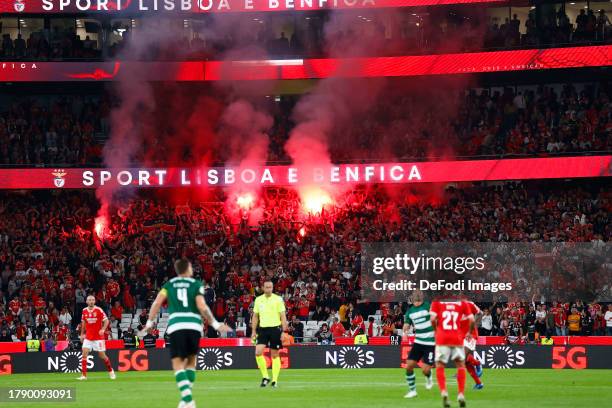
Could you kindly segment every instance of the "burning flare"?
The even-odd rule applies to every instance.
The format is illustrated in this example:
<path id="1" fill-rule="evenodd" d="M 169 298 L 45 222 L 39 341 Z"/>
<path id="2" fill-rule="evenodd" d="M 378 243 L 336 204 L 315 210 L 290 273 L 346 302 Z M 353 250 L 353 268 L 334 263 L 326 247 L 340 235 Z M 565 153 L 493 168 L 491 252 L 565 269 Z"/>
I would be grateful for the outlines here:
<path id="1" fill-rule="evenodd" d="M 103 240 L 106 234 L 108 225 L 108 221 L 106 217 L 107 216 L 101 215 L 97 217 L 96 216 L 95 221 L 94 230 L 97 237 L 101 240 Z"/>
<path id="2" fill-rule="evenodd" d="M 302 206 L 304 211 L 309 214 L 320 214 L 326 205 L 331 205 L 333 201 L 329 194 L 324 190 L 320 188 L 316 187 L 311 187 L 301 190 L 300 194 L 302 202 Z"/>
<path id="3" fill-rule="evenodd" d="M 252 194 L 250 193 L 245 193 L 238 195 L 238 196 L 236 200 L 238 206 L 243 210 L 249 210 L 253 206 L 254 198 Z"/>

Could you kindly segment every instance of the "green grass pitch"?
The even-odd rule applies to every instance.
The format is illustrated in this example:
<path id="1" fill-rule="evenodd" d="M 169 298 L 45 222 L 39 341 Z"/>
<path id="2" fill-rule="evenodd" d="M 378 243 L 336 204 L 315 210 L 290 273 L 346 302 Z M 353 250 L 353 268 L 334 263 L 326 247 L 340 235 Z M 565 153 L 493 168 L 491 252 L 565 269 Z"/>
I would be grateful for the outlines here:
<path id="1" fill-rule="evenodd" d="M 409 400 L 403 398 L 407 388 L 404 378 L 404 369 L 365 369 L 359 370 L 325 369 L 308 370 L 304 369 L 282 370 L 278 389 L 259 389 L 260 376 L 257 370 L 202 371 L 197 373 L 194 396 L 198 407 L 213 408 L 240 407 L 322 408 L 395 407 L 442 407 L 436 385 L 431 391 L 424 390 L 422 374 L 417 370 L 417 398 Z M 473 381 L 468 376 L 466 396 L 468 407 L 520 408 L 527 407 L 609 407 L 612 391 L 612 370 L 557 370 L 514 369 L 510 370 L 486 370 L 482 378 L 486 388 L 479 391 L 472 390 Z M 76 381 L 77 374 L 23 374 L 0 377 L 0 387 L 76 387 L 76 402 L 66 403 L 49 402 L 44 404 L 39 402 L 0 403 L 2 407 L 26 408 L 31 407 L 101 408 L 176 407 L 179 399 L 172 372 L 168 371 L 117 373 L 118 379 L 112 382 L 104 372 L 90 373 L 87 383 Z M 452 406 L 456 408 L 456 384 L 453 378 L 454 370 L 447 370 Z"/>

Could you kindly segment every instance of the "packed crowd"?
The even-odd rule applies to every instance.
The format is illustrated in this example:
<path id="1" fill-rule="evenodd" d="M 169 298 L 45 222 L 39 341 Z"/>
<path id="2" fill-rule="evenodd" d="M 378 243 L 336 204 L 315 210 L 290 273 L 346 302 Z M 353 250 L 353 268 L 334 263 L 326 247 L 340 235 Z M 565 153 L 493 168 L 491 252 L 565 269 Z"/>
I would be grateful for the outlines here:
<path id="1" fill-rule="evenodd" d="M 58 164 L 70 164 L 74 165 L 99 162 L 101 153 L 100 146 L 95 142 L 96 134 L 104 134 L 108 132 L 108 123 L 109 105 L 106 100 L 98 98 L 83 98 L 79 96 L 68 96 L 59 98 L 10 98 L 0 109 L 0 164 L 21 164 L 25 165 Z"/>
<path id="2" fill-rule="evenodd" d="M 496 48 L 563 44 L 589 42 L 603 42 L 610 39 L 610 21 L 605 10 L 601 9 L 597 14 L 593 9 L 581 9 L 574 23 L 572 22 L 564 10 L 560 8 L 556 14 L 540 17 L 540 24 L 536 20 L 536 13 L 530 13 L 524 24 L 524 34 L 521 33 L 521 22 L 515 13 L 512 18 L 505 18 L 503 24 L 496 20 L 488 27 L 485 38 L 485 48 Z"/>
<path id="3" fill-rule="evenodd" d="M 611 147 L 612 118 L 610 108 L 610 100 L 606 89 L 600 87 L 598 93 L 592 88 L 579 93 L 569 84 L 558 95 L 552 88 L 540 87 L 535 91 L 515 92 L 508 88 L 505 92 L 492 95 L 485 91 L 478 95 L 474 92 L 469 93 L 462 108 L 460 121 L 463 125 L 458 132 L 460 140 L 464 135 L 471 143 L 461 144 L 466 147 L 465 154 L 518 154 L 553 153 L 588 151 L 609 151 Z"/>
<path id="4" fill-rule="evenodd" d="M 500 186 L 475 186 L 420 194 L 421 200 L 405 191 L 401 200 L 391 199 L 383 189 L 356 190 L 320 214 L 303 215 L 294 192 L 278 189 L 267 190 L 262 198 L 265 206 L 257 222 L 249 224 L 246 212 L 237 218 L 227 214 L 221 201 L 172 205 L 154 197 L 143 196 L 112 210 L 110 224 L 102 240 L 92 233 L 98 203 L 90 192 L 43 192 L 3 194 L 0 200 L 0 340 L 50 336 L 62 341 L 78 325 L 87 294 L 95 294 L 98 304 L 110 315 L 111 327 L 117 328 L 122 313 L 143 309 L 143 319 L 161 284 L 172 275 L 172 261 L 181 255 L 192 260 L 196 276 L 205 281 L 205 298 L 216 317 L 234 327 L 240 322 L 248 324 L 253 300 L 266 278 L 272 278 L 277 292 L 285 299 L 294 338 L 303 337 L 305 319 L 329 322 L 314 336 L 321 341 L 329 341 L 334 337 L 361 333 L 387 335 L 402 327 L 402 310 L 399 304 L 358 303 L 358 278 L 360 267 L 360 243 L 384 241 L 495 241 L 608 242 L 612 233 L 610 219 L 612 198 L 605 184 L 592 182 L 589 191 L 577 185 L 504 184 Z M 601 308 L 577 304 L 564 311 L 563 320 L 555 320 L 555 328 L 583 333 L 601 334 Z M 497 334 L 512 335 L 513 319 L 518 314 L 510 305 L 492 305 L 489 310 L 490 319 L 483 319 L 482 330 Z M 525 304 L 517 308 L 522 316 L 523 336 L 530 334 L 532 310 Z M 378 308 L 383 319 L 375 324 L 368 316 L 375 314 Z M 575 326 L 574 308 L 581 314 L 579 326 Z"/>
<path id="5" fill-rule="evenodd" d="M 248 19 L 241 32 L 228 31 L 221 22 L 218 27 L 206 21 L 193 21 L 191 29 L 182 31 L 174 26 L 159 28 L 160 32 L 172 30 L 144 52 L 122 52 L 129 48 L 133 37 L 147 36 L 146 32 L 128 25 L 108 27 L 105 36 L 99 33 L 99 37 L 111 37 L 111 32 L 120 39 L 109 44 L 105 53 L 108 57 L 137 58 L 169 60 L 179 58 L 215 59 L 232 50 L 256 48 L 276 58 L 288 58 L 298 56 L 340 56 L 346 53 L 374 56 L 413 53 L 459 52 L 498 48 L 509 48 L 609 42 L 611 25 L 605 10 L 582 9 L 572 22 L 562 7 L 556 12 L 551 8 L 542 9 L 540 18 L 536 18 L 536 13 L 533 9 L 523 23 L 515 14 L 501 22 L 498 18 L 483 15 L 480 10 L 468 8 L 462 11 L 433 10 L 421 15 L 409 13 L 396 20 L 404 22 L 392 27 L 386 26 L 388 18 L 374 14 L 362 16 L 348 24 L 339 24 L 335 19 L 320 15 L 309 17 L 305 26 L 289 19 L 280 25 L 292 33 L 276 32 L 273 25 L 279 25 L 276 19 L 266 23 L 266 17 Z M 102 48 L 107 46 L 85 34 L 79 36 L 73 27 L 65 30 L 55 26 L 48 32 L 32 32 L 25 38 L 20 34 L 12 36 L 6 33 L 2 35 L 0 58 L 11 59 L 98 59 L 102 57 Z M 376 44 L 376 47 L 355 47 L 355 37 L 365 44 Z M 146 26 L 146 20 L 137 24 Z"/>
<path id="6" fill-rule="evenodd" d="M 24 59 L 33 60 L 45 60 L 82 59 L 93 59 L 100 58 L 101 54 L 97 42 L 93 40 L 88 35 L 83 39 L 72 30 L 61 30 L 56 27 L 48 36 L 41 32 L 34 32 L 29 34 L 27 38 L 23 38 L 22 34 L 18 34 L 13 39 L 10 34 L 3 34 L 2 37 L 0 52 L 0 58 L 12 60 L 20 60 Z"/>
<path id="7" fill-rule="evenodd" d="M 612 335 L 612 303 L 606 306 L 596 302 L 588 303 L 579 300 L 573 302 L 533 303 L 526 302 L 514 304 L 495 305 L 484 308 L 479 327 L 479 333 L 483 335 L 497 335 L 504 336 L 509 344 L 517 344 L 536 343 L 540 338 L 554 336 L 578 335 L 589 336 Z"/>
<path id="8" fill-rule="evenodd" d="M 361 16 L 355 21 L 321 17 L 310 17 L 306 26 L 301 27 L 288 20 L 283 26 L 291 30 L 291 35 L 282 31 L 278 33 L 268 24 L 257 25 L 255 29 L 245 27 L 244 33 L 224 32 L 220 35 L 213 30 L 195 31 L 189 36 L 177 34 L 167 44 L 153 47 L 144 54 L 146 58 L 167 60 L 179 57 L 185 58 L 214 59 L 229 52 L 234 58 L 239 57 L 232 50 L 258 49 L 275 58 L 288 58 L 300 56 L 332 57 L 351 56 L 379 56 L 428 53 L 465 52 L 493 49 L 526 48 L 575 44 L 605 43 L 610 41 L 611 24 L 605 10 L 582 9 L 573 23 L 562 9 L 550 15 L 544 15 L 538 20 L 534 9 L 529 13 L 527 19 L 522 23 L 516 14 L 502 23 L 495 17 L 490 17 L 478 10 L 467 8 L 461 11 L 433 10 L 421 15 L 412 14 L 410 18 L 398 18 L 402 23 L 389 26 L 386 16 L 367 15 Z M 129 58 L 122 50 L 129 49 L 132 36 L 139 36 L 138 30 L 127 29 L 121 42 L 112 45 L 111 55 L 123 55 Z M 264 23 L 266 18 L 260 18 L 257 22 Z"/>
<path id="9" fill-rule="evenodd" d="M 511 88 L 491 92 L 487 90 L 455 91 L 426 89 L 406 96 L 389 94 L 360 115 L 363 119 L 333 131 L 339 136 L 330 139 L 330 149 L 334 160 L 348 161 L 369 157 L 382 160 L 389 159 L 389 150 L 396 157 L 407 160 L 448 155 L 451 150 L 453 156 L 551 155 L 586 152 L 608 152 L 612 150 L 612 113 L 608 87 L 604 84 L 590 85 L 579 91 L 572 85 L 556 88 L 543 86 L 530 90 L 516 91 Z M 67 166 L 101 163 L 102 144 L 112 130 L 110 113 L 115 107 L 107 96 L 73 97 L 12 98 L 5 104 L 0 103 L 0 164 L 38 165 L 42 164 Z M 292 112 L 299 98 L 283 97 L 269 130 L 268 161 L 273 162 L 286 162 L 290 159 L 283 147 L 296 124 L 292 119 Z M 385 151 L 374 146 L 389 146 Z"/>
<path id="10" fill-rule="evenodd" d="M 394 156 L 406 160 L 430 157 L 444 157 L 528 155 L 548 155 L 611 150 L 612 113 L 608 89 L 605 83 L 601 86 L 589 86 L 579 92 L 572 84 L 557 89 L 547 86 L 540 86 L 535 89 L 519 91 L 509 88 L 502 90 L 439 91 L 426 86 L 421 89 L 414 89 L 409 93 L 387 93 L 365 112 L 360 112 L 360 121 L 351 121 L 350 125 L 338 130 L 330 142 L 332 157 L 340 162 L 378 155 L 377 159 L 388 159 L 388 151 L 392 151 Z M 289 115 L 279 115 L 271 132 L 270 161 L 286 161 L 290 159 L 282 148 L 294 125 Z"/>

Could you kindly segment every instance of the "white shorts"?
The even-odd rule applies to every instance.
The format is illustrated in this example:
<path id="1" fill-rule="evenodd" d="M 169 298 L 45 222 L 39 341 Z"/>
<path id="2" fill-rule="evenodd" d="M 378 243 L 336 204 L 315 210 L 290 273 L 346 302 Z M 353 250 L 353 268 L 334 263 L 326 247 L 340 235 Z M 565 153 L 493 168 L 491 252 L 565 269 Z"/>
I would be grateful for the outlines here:
<path id="1" fill-rule="evenodd" d="M 86 348 L 93 351 L 103 352 L 106 351 L 105 345 L 105 341 L 103 340 L 93 340 L 84 339 L 82 346 L 83 349 Z"/>
<path id="2" fill-rule="evenodd" d="M 465 361 L 465 354 L 464 347 L 459 346 L 455 346 L 435 345 L 435 361 L 443 363 L 448 364 L 449 360 L 455 361 L 456 360 Z"/>
<path id="3" fill-rule="evenodd" d="M 465 339 L 464 340 L 464 347 L 470 351 L 474 352 L 476 348 L 477 342 L 477 340 L 473 338 L 469 339 L 471 340 Z"/>

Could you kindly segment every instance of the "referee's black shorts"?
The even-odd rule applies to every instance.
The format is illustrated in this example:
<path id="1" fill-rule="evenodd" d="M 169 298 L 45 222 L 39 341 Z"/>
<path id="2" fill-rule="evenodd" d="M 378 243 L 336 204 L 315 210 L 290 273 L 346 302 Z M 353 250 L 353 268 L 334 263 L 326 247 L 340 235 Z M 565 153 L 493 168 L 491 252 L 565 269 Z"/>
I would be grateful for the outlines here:
<path id="1" fill-rule="evenodd" d="M 435 346 L 419 344 L 420 343 L 414 343 L 409 353 L 407 360 L 420 361 L 421 359 L 423 363 L 431 366 L 434 365 L 434 356 Z"/>
<path id="2" fill-rule="evenodd" d="M 173 332 L 169 335 L 170 339 L 170 355 L 172 359 L 178 357 L 183 359 L 197 354 L 199 349 L 199 342 L 201 335 L 199 331 L 193 330 L 178 330 Z"/>
<path id="3" fill-rule="evenodd" d="M 282 329 L 279 325 L 275 327 L 259 327 L 257 330 L 257 345 L 263 344 L 272 349 L 278 350 L 282 348 L 282 340 L 281 342 Z"/>

